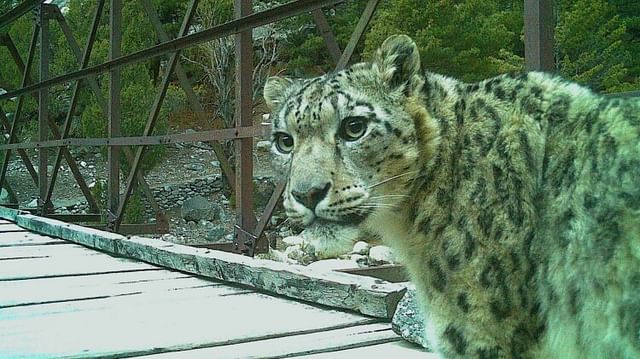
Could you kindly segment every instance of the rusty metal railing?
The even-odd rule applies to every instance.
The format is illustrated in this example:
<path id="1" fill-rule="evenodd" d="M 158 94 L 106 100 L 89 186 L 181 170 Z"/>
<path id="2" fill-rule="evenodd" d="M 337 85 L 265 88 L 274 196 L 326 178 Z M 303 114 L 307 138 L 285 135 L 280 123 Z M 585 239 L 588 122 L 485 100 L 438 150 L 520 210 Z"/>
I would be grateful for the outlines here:
<path id="1" fill-rule="evenodd" d="M 59 218 L 68 221 L 88 221 L 100 218 L 98 203 L 79 171 L 78 165 L 68 149 L 69 146 L 107 146 L 107 221 L 105 228 L 112 231 L 133 233 L 152 230 L 162 232 L 168 229 L 167 217 L 156 201 L 140 169 L 147 146 L 179 142 L 206 141 L 210 143 L 221 165 L 222 173 L 236 194 L 236 234 L 233 245 L 218 245 L 217 248 L 253 255 L 255 251 L 266 248 L 262 234 L 284 188 L 284 183 L 278 183 L 260 219 L 256 217 L 253 211 L 252 185 L 253 161 L 253 137 L 268 134 L 269 127 L 252 125 L 252 29 L 310 11 L 339 69 L 346 66 L 379 4 L 379 0 L 369 0 L 345 50 L 341 51 L 321 9 L 341 3 L 346 0 L 298 0 L 257 13 L 252 13 L 251 0 L 235 0 L 235 20 L 190 34 L 188 30 L 198 5 L 199 0 L 190 0 L 177 38 L 170 39 L 161 26 L 158 16 L 149 0 L 139 0 L 161 43 L 127 55 L 121 55 L 121 25 L 122 0 L 110 0 L 109 27 L 109 60 L 97 65 L 89 66 L 89 61 L 106 0 L 98 0 L 86 44 L 82 51 L 58 6 L 38 0 L 25 0 L 9 13 L 0 16 L 0 29 L 34 10 L 36 14 L 29 50 L 25 62 L 8 32 L 0 37 L 0 45 L 6 47 L 22 76 L 20 87 L 0 95 L 0 126 L 10 135 L 0 148 L 5 154 L 0 171 L 0 182 L 7 191 L 13 207 L 19 206 L 18 198 L 6 178 L 12 151 L 17 152 L 38 190 L 37 214 Z M 236 127 L 185 134 L 153 135 L 154 130 L 167 89 L 174 76 L 184 91 L 191 109 L 204 121 L 205 113 L 179 61 L 180 51 L 202 43 L 234 34 L 236 45 Z M 135 64 L 166 54 L 170 55 L 166 71 L 161 81 L 142 136 L 122 137 L 120 127 L 121 108 L 120 99 L 121 82 L 120 73 L 123 66 Z M 86 88 L 91 91 L 107 120 L 108 136 L 104 138 L 68 138 L 81 91 Z M 67 163 L 89 206 L 91 214 L 77 215 L 56 214 L 52 204 L 53 191 L 63 157 Z M 55 77 L 49 77 L 50 60 L 50 24 L 53 20 L 58 24 L 78 63 L 78 70 Z M 125 210 L 135 186 L 139 187 L 155 212 L 156 224 L 127 225 L 122 223 Z M 48 114 L 49 87 L 65 83 L 73 85 L 73 92 L 63 125 L 59 127 Z M 17 134 L 26 96 L 32 96 L 38 105 L 38 140 L 34 142 L 21 142 Z M 234 172 L 221 144 L 221 140 L 236 140 L 236 164 Z M 120 160 L 121 155 L 125 157 L 131 167 L 124 183 L 125 193 L 120 193 Z M 18 97 L 17 107 L 11 122 L 6 116 L 1 101 Z M 96 76 L 104 73 L 109 74 L 109 88 L 106 96 L 99 87 Z M 47 174 L 48 152 L 50 148 L 57 148 L 52 172 Z M 30 74 L 39 47 L 39 79 L 34 81 Z M 27 154 L 26 149 L 37 149 L 39 162 L 34 166 Z"/>

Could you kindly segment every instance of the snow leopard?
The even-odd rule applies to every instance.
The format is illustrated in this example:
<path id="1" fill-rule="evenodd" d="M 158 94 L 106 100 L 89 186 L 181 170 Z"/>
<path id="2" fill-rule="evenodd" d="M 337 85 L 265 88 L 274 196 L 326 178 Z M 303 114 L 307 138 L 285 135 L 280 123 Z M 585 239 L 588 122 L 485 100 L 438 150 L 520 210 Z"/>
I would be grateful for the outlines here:
<path id="1" fill-rule="evenodd" d="M 283 202 L 288 218 L 303 225 L 351 223 L 376 233 L 393 248 L 415 284 L 426 327 L 426 338 L 440 358 L 640 358 L 640 100 L 605 96 L 555 75 L 539 72 L 501 75 L 471 84 L 422 69 L 417 46 L 410 37 L 398 34 L 385 40 L 370 60 L 316 78 L 298 79 L 274 76 L 267 80 L 263 94 L 273 118 L 272 147 L 280 171 L 288 177 Z"/>

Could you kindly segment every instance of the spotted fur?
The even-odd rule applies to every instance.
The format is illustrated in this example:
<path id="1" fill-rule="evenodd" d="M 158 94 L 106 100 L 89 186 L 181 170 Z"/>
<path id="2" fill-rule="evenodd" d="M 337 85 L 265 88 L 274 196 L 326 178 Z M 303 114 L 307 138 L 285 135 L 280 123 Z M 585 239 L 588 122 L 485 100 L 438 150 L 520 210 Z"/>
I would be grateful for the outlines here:
<path id="1" fill-rule="evenodd" d="M 265 98 L 273 112 L 274 144 L 289 135 L 294 147 L 288 154 L 274 150 L 288 182 L 283 201 L 289 217 L 301 223 L 356 223 L 380 234 L 397 252 L 415 282 L 425 315 L 428 339 L 442 358 L 640 358 L 640 101 L 601 97 L 582 87 L 545 73 L 530 73 L 500 76 L 472 84 L 422 71 L 415 43 L 404 35 L 387 39 L 371 62 L 355 64 L 346 70 L 311 79 L 295 80 L 271 77 L 265 88 Z M 367 124 L 365 133 L 356 139 L 344 137 L 344 122 L 354 118 Z"/>

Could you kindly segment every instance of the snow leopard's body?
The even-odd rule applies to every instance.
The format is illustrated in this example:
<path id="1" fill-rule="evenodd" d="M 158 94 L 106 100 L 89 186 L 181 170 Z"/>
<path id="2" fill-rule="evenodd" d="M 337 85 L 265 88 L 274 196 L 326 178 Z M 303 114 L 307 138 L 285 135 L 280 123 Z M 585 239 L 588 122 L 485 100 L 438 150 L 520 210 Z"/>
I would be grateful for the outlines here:
<path id="1" fill-rule="evenodd" d="M 385 41 L 372 63 L 361 63 L 339 72 L 308 80 L 270 79 L 265 87 L 265 97 L 274 114 L 274 148 L 289 179 L 283 202 L 290 218 L 304 224 L 342 222 L 358 223 L 382 236 L 406 266 L 416 287 L 425 313 L 428 340 L 443 358 L 640 358 L 640 101 L 600 97 L 587 89 L 546 74 L 503 75 L 471 85 L 438 75 L 422 72 L 415 44 L 406 36 L 394 36 Z"/>

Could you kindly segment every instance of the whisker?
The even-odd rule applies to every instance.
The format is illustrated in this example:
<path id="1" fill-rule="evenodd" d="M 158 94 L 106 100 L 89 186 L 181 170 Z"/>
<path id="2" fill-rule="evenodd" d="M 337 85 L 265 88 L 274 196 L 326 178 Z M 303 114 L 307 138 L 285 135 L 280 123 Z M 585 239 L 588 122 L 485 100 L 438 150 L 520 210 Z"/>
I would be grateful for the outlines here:
<path id="1" fill-rule="evenodd" d="M 410 171 L 397 175 L 393 176 L 381 181 L 368 186 L 368 189 L 370 189 L 378 186 L 388 182 L 395 179 L 408 175 L 416 173 L 418 173 L 418 171 Z"/>
<path id="2" fill-rule="evenodd" d="M 372 196 L 368 198 L 371 199 L 377 199 L 394 198 L 404 198 L 411 197 L 408 195 L 395 195 L 391 194 L 393 195 L 388 195 Z"/>
<path id="3" fill-rule="evenodd" d="M 379 204 L 373 204 L 371 205 L 361 205 L 357 207 L 360 208 L 370 208 L 374 209 L 379 208 L 392 209 L 397 207 L 393 205 Z"/>

